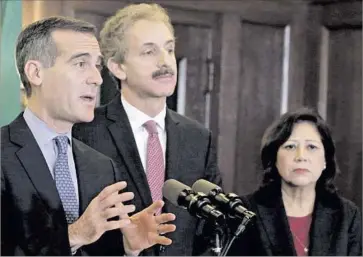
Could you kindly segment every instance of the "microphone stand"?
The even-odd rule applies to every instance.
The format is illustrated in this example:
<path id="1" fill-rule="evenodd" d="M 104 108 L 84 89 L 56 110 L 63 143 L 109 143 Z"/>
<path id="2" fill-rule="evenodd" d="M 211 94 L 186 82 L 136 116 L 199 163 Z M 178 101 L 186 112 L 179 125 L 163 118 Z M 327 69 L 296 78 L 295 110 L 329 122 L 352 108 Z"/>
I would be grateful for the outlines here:
<path id="1" fill-rule="evenodd" d="M 237 237 L 242 233 L 243 233 L 246 228 L 247 225 L 252 219 L 255 215 L 253 212 L 247 211 L 246 210 L 245 214 L 244 218 L 243 218 L 241 223 L 233 234 L 233 237 L 228 240 L 225 247 L 222 250 L 219 256 L 226 256 L 230 248 Z"/>
<path id="2" fill-rule="evenodd" d="M 213 230 L 214 238 L 215 242 L 214 243 L 215 247 L 211 249 L 215 255 L 216 256 L 220 256 L 222 250 L 224 235 L 223 237 L 224 232 L 222 227 L 215 227 Z"/>

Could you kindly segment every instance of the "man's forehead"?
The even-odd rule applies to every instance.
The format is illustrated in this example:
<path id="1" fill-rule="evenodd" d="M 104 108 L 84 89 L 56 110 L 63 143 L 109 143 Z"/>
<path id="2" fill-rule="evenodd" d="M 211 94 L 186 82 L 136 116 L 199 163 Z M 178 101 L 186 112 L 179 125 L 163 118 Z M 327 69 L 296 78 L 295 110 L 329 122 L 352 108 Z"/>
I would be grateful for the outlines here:
<path id="1" fill-rule="evenodd" d="M 160 44 L 160 43 L 164 44 L 174 42 L 174 36 L 168 27 L 164 22 L 158 21 L 138 20 L 134 25 L 130 27 L 126 33 L 132 41 L 137 41 L 141 45 L 149 43 Z"/>
<path id="2" fill-rule="evenodd" d="M 82 49 L 96 51 L 100 52 L 99 44 L 96 38 L 93 34 L 89 33 L 78 32 L 69 30 L 57 30 L 52 32 L 52 38 L 56 45 L 58 50 L 61 52 L 71 52 L 79 50 L 77 49 Z"/>

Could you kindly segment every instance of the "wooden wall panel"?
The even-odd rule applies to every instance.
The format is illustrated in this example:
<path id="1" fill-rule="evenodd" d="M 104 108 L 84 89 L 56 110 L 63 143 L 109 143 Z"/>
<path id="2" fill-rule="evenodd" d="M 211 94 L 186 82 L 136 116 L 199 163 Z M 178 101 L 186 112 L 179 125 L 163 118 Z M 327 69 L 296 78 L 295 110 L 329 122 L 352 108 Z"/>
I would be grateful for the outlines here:
<path id="1" fill-rule="evenodd" d="M 223 177 L 223 184 L 226 191 L 230 193 L 233 189 L 235 179 L 236 167 L 236 150 L 239 146 L 237 143 L 237 120 L 239 109 L 240 74 L 241 70 L 240 66 L 241 55 L 239 54 L 241 45 L 242 31 L 242 24 L 239 15 L 226 15 L 226 14 L 221 17 L 221 32 L 220 41 L 221 45 L 220 60 L 220 65 L 216 67 L 216 71 L 220 71 L 220 80 L 215 82 L 220 85 L 218 94 L 219 102 L 219 106 L 218 111 L 214 112 L 218 118 L 218 158 Z"/>
<path id="2" fill-rule="evenodd" d="M 186 94 L 185 115 L 198 121 L 203 124 L 205 123 L 205 91 L 208 85 L 208 45 L 211 44 L 211 29 L 203 27 L 197 26 L 175 24 L 174 26 L 177 39 L 176 52 L 177 57 L 180 58 L 186 57 L 187 61 L 187 83 Z"/>
<path id="3" fill-rule="evenodd" d="M 331 126 L 336 143 L 338 163 L 341 169 L 341 176 L 337 179 L 337 184 L 344 196 L 352 200 L 357 204 L 361 206 L 362 200 L 362 29 L 357 29 L 342 28 L 329 30 L 328 82 L 327 103 L 327 119 Z"/>
<path id="4" fill-rule="evenodd" d="M 249 193 L 256 189 L 261 180 L 261 168 L 259 154 L 260 142 L 265 128 L 276 118 L 280 115 L 281 88 L 282 82 L 283 53 L 284 35 L 284 27 L 266 25 L 243 22 L 242 27 L 241 48 L 240 52 L 241 64 L 240 87 L 238 117 L 238 122 L 236 158 L 237 159 L 236 172 L 236 178 L 234 186 L 234 190 L 240 194 Z"/>

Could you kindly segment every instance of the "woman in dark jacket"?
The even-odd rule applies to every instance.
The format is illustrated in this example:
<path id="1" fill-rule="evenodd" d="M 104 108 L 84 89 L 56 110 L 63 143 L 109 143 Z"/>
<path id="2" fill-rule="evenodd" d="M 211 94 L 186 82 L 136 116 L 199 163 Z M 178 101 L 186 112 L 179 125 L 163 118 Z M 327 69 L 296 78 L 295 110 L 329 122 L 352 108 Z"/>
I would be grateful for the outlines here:
<path id="1" fill-rule="evenodd" d="M 340 196 L 333 184 L 334 178 L 338 172 L 335 155 L 335 148 L 329 128 L 323 119 L 315 112 L 305 107 L 297 111 L 286 113 L 266 130 L 262 140 L 261 157 L 264 171 L 263 186 L 252 194 L 244 197 L 246 207 L 256 213 L 256 219 L 253 226 L 249 227 L 233 245 L 227 255 L 283 255 L 287 256 L 328 255 L 362 255 L 361 216 L 359 209 L 350 201 Z"/>

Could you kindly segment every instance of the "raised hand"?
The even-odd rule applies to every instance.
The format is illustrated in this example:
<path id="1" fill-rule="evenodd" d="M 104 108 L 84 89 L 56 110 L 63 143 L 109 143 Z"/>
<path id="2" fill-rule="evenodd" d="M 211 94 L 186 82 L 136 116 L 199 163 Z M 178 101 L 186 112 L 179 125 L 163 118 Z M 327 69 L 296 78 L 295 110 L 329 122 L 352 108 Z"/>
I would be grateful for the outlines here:
<path id="1" fill-rule="evenodd" d="M 84 245 L 90 244 L 98 240 L 106 231 L 123 228 L 131 223 L 127 213 L 133 212 L 135 209 L 135 205 L 124 205 L 119 203 L 130 200 L 134 198 L 134 194 L 130 192 L 123 193 L 119 193 L 119 191 L 125 188 L 127 184 L 126 182 L 122 181 L 106 187 L 93 199 L 85 211 L 79 219 L 68 227 L 70 244 L 73 251 Z M 118 220 L 108 220 L 116 216 L 123 217 Z"/>
<path id="2" fill-rule="evenodd" d="M 131 221 L 131 225 L 122 228 L 121 230 L 123 234 L 123 240 L 125 249 L 128 254 L 137 255 L 143 250 L 148 248 L 156 244 L 166 245 L 170 245 L 172 242 L 172 240 L 164 236 L 164 234 L 175 231 L 176 226 L 172 224 L 164 224 L 164 223 L 175 220 L 175 215 L 171 213 L 160 214 L 155 216 L 156 213 L 161 209 L 164 204 L 164 202 L 160 200 L 155 202 L 148 207 L 130 217 Z M 120 217 L 123 219 L 127 217 L 127 215 Z"/>

